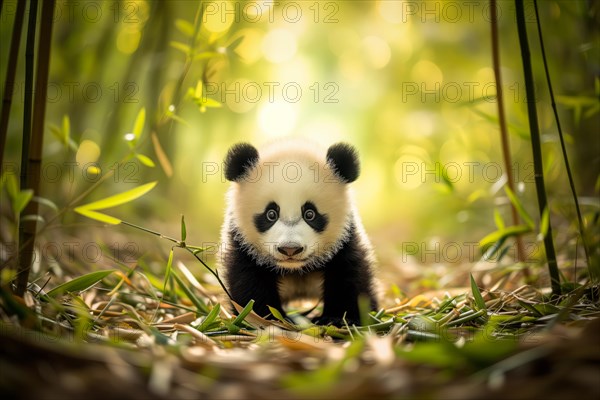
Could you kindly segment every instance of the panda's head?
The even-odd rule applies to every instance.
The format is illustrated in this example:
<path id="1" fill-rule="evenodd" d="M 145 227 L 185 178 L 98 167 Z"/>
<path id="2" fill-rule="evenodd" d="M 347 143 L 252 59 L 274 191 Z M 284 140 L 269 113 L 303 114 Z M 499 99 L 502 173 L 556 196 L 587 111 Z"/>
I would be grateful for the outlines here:
<path id="1" fill-rule="evenodd" d="M 225 159 L 225 178 L 233 182 L 228 195 L 228 229 L 259 264 L 281 269 L 294 269 L 315 267 L 330 259 L 347 239 L 350 227 L 354 219 L 354 209 L 348 184 L 356 180 L 359 174 L 359 164 L 357 152 L 352 146 L 342 143 L 335 144 L 327 149 L 322 149 L 310 142 L 287 140 L 274 143 L 260 152 L 250 144 L 242 143 L 232 146 Z"/>

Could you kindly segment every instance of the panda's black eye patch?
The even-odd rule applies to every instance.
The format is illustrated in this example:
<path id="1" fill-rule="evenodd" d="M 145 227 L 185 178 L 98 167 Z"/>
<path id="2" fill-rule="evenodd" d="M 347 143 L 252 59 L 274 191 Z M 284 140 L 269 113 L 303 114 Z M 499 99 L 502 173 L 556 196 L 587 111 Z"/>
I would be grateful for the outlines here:
<path id="1" fill-rule="evenodd" d="M 265 208 L 263 212 L 254 215 L 254 224 L 257 230 L 261 233 L 263 233 L 270 229 L 277 221 L 279 219 L 279 215 L 280 207 L 274 202 L 270 202 Z"/>
<path id="2" fill-rule="evenodd" d="M 311 202 L 306 202 L 301 209 L 303 218 L 306 223 L 313 229 L 317 232 L 323 232 L 328 224 L 328 219 L 327 215 L 319 213 L 315 205 Z"/>

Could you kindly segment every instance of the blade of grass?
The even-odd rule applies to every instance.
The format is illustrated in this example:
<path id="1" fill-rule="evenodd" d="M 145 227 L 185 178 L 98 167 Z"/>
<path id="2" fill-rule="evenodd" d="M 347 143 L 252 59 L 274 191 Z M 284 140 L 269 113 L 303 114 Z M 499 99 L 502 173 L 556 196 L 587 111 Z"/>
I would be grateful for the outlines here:
<path id="1" fill-rule="evenodd" d="M 551 103 L 556 123 L 560 141 L 562 154 L 569 183 L 570 188 L 574 202 L 577 216 L 579 234 L 582 240 L 584 251 L 588 266 L 592 265 L 590 254 L 586 240 L 585 233 L 585 229 L 573 178 L 567 153 L 562 130 L 556 104 L 550 75 L 548 65 L 544 44 L 541 25 L 538 11 L 537 0 L 533 1 L 536 18 L 537 29 L 539 38 L 542 57 Z M 595 278 L 600 280 L 600 275 Z"/>

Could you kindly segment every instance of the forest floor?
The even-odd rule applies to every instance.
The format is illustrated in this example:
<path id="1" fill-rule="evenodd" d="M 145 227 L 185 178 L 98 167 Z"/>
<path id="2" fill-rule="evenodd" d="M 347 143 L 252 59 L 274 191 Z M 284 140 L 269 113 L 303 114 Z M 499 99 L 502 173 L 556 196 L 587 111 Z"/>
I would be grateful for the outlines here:
<path id="1" fill-rule="evenodd" d="M 31 285 L 23 298 L 17 297 L 4 285 L 0 293 L 0 391 L 9 398 L 69 399 L 132 398 L 155 399 L 203 398 L 226 399 L 368 399 L 379 398 L 488 399 L 498 398 L 533 399 L 600 398 L 600 321 L 599 286 L 587 284 L 565 284 L 563 296 L 551 297 L 549 291 L 528 285 L 509 286 L 518 272 L 502 272 L 502 277 L 486 272 L 473 273 L 476 278 L 469 283 L 473 266 L 466 265 L 451 285 L 434 291 L 420 290 L 405 294 L 396 287 L 387 290 L 381 311 L 364 313 L 361 326 L 326 327 L 313 325 L 301 312 L 290 311 L 291 320 L 264 319 L 251 311 L 251 305 L 240 305 L 236 316 L 214 282 L 196 278 L 178 257 L 168 263 L 167 276 L 152 272 L 151 263 L 137 262 L 131 266 L 72 275 L 48 287 L 41 280 Z M 311 309 L 309 304 L 296 304 L 297 310 Z"/>

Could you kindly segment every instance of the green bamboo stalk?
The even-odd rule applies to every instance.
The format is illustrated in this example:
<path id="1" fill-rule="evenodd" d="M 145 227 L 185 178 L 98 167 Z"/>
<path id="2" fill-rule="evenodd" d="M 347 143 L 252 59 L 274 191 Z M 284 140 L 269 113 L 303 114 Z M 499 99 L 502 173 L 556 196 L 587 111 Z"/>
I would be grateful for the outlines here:
<path id="1" fill-rule="evenodd" d="M 562 130 L 557 109 L 546 56 L 538 9 L 537 0 L 534 0 L 534 6 L 536 18 L 537 28 L 546 78 L 553 111 L 556 122 L 561 145 L 561 148 L 569 183 L 570 188 L 574 202 L 577 216 L 579 233 L 581 238 L 588 267 L 589 269 L 591 265 L 590 253 L 586 242 L 585 229 L 573 178 L 567 153 Z"/>
<path id="2" fill-rule="evenodd" d="M 540 217 L 541 218 L 548 204 L 544 180 L 540 133 L 538 124 L 537 113 L 535 103 L 535 93 L 530 51 L 528 42 L 525 16 L 523 0 L 515 0 L 517 25 L 525 83 L 528 115 L 532 148 L 533 161 L 534 167 L 534 174 Z M 547 232 L 544 238 L 544 243 L 551 282 L 552 292 L 555 295 L 561 295 L 560 278 L 553 241 L 551 223 L 549 220 Z"/>
<path id="3" fill-rule="evenodd" d="M 24 19 L 25 5 L 25 1 L 19 1 L 17 5 L 15 16 L 8 59 L 7 71 L 5 80 L 3 100 L 0 121 L 0 165 L 2 165 L 7 135 L 9 118 L 14 88 L 14 83 L 16 71 L 16 67 L 18 63 L 18 56 L 21 38 Z"/>
<path id="4" fill-rule="evenodd" d="M 39 45 L 36 73 L 35 96 L 33 100 L 33 114 L 31 124 L 30 142 L 28 147 L 27 162 L 24 188 L 33 190 L 34 195 L 39 195 L 39 189 L 45 118 L 46 102 L 49 70 L 52 28 L 55 0 L 43 0 L 42 5 L 40 28 L 38 41 Z M 20 241 L 23 245 L 19 250 L 19 272 L 17 278 L 16 294 L 22 297 L 27 286 L 34 248 L 37 224 L 35 219 L 23 220 L 23 215 L 36 215 L 38 211 L 38 202 L 29 202 L 21 214 L 20 235 Z"/>
<path id="5" fill-rule="evenodd" d="M 500 67 L 500 59 L 497 10 L 496 5 L 496 0 L 490 0 L 491 20 L 492 58 L 496 84 L 496 92 L 499 124 L 503 158 L 507 179 L 507 185 L 512 192 L 516 193 L 514 185 L 514 179 L 512 171 L 512 163 L 507 126 L 504 107 L 502 79 Z M 524 262 L 526 258 L 522 238 L 520 235 L 516 235 L 517 261 Z M 509 201 L 510 205 L 513 225 L 516 226 L 520 224 L 520 220 L 519 215 L 513 203 Z M 527 282 L 530 280 L 529 268 L 523 268 L 523 273 Z"/>

